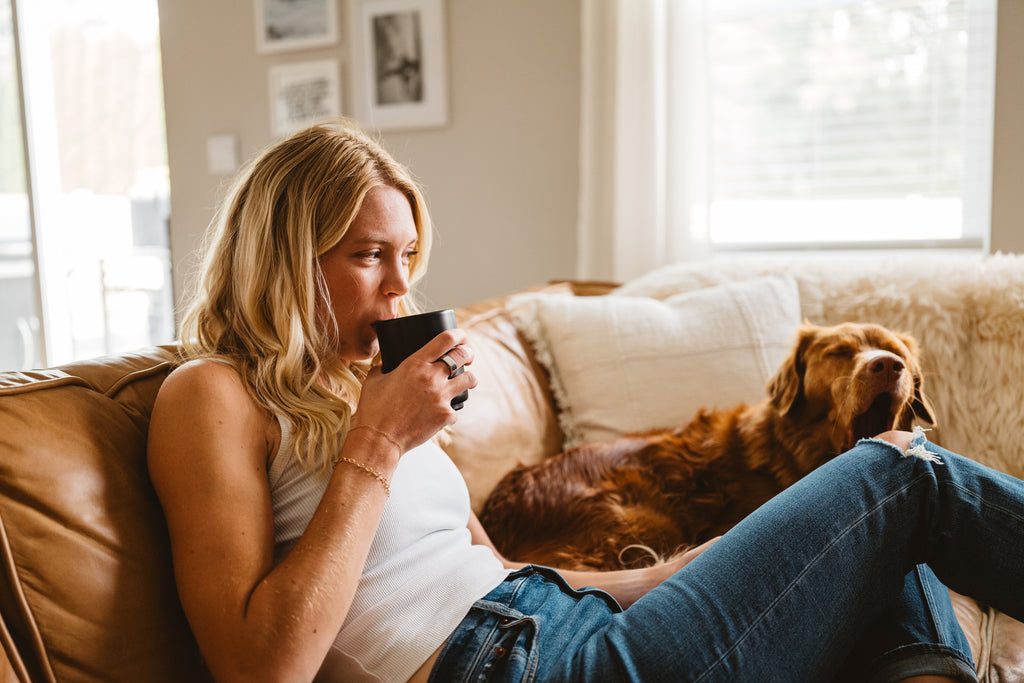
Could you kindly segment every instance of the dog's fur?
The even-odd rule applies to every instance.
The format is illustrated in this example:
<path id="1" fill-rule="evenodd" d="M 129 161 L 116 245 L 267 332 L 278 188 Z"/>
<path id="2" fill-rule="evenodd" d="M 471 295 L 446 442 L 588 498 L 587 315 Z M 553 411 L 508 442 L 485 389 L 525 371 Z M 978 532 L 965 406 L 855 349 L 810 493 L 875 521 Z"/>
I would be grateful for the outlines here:
<path id="1" fill-rule="evenodd" d="M 796 346 L 769 382 L 766 399 L 753 406 L 742 405 L 726 410 L 702 409 L 690 423 L 679 428 L 584 445 L 536 465 L 516 467 L 501 480 L 486 502 L 479 518 L 500 552 L 510 559 L 566 568 L 609 569 L 646 565 L 725 532 L 762 503 L 830 459 L 852 447 L 858 439 L 875 436 L 892 428 L 910 429 L 915 417 L 933 424 L 932 410 L 923 392 L 918 346 L 913 338 L 877 325 L 848 323 L 824 328 L 806 323 L 798 330 Z"/>

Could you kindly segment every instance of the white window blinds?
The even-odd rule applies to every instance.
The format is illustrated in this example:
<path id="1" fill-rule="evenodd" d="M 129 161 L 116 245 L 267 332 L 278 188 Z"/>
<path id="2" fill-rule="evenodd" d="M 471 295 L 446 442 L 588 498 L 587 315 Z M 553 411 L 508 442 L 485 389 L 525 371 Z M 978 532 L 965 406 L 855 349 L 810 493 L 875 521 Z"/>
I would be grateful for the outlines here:
<path id="1" fill-rule="evenodd" d="M 718 249 L 809 246 L 981 246 L 989 224 L 996 7 L 995 0 L 879 0 L 872 2 L 829 0 L 708 0 L 706 7 L 706 70 L 709 131 L 708 214 L 710 240 Z"/>

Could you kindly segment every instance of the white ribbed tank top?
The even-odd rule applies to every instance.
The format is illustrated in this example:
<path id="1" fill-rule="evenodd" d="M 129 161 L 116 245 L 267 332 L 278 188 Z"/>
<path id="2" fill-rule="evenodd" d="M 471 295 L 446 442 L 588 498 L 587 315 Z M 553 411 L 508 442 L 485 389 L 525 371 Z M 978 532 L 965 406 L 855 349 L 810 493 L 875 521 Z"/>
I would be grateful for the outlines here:
<path id="1" fill-rule="evenodd" d="M 347 617 L 323 667 L 344 681 L 406 681 L 455 629 L 475 602 L 506 578 L 507 571 L 488 548 L 473 545 L 467 525 L 471 507 L 466 485 L 458 469 L 437 445 L 429 441 L 403 455 L 390 483 L 392 493 L 386 504 Z M 289 422 L 279 416 L 281 444 L 268 472 L 275 528 L 275 564 L 285 557 L 305 529 L 326 488 L 327 481 L 307 472 L 296 460 Z M 352 466 L 350 476 L 368 476 Z"/>

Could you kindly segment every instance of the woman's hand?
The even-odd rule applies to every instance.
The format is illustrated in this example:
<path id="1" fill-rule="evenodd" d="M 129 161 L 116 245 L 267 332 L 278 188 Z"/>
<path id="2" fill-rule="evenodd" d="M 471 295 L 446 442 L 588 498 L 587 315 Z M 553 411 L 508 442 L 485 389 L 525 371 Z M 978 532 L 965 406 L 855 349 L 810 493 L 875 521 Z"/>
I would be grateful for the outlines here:
<path id="1" fill-rule="evenodd" d="M 722 537 L 718 536 L 690 549 L 670 560 L 663 565 L 666 576 L 663 578 L 667 578 L 683 567 L 690 563 Z"/>
<path id="2" fill-rule="evenodd" d="M 614 583 L 604 588 L 615 597 L 623 607 L 627 607 L 651 590 L 672 576 L 714 544 L 721 537 L 716 537 L 688 550 L 662 564 L 635 570 L 624 570 L 624 572 L 634 572 L 635 576 L 625 576 L 618 584 Z M 599 584 L 591 584 L 601 588 Z"/>
<path id="3" fill-rule="evenodd" d="M 443 332 L 407 358 L 394 370 L 384 375 L 377 367 L 368 374 L 363 386 L 362 393 L 352 421 L 352 429 L 366 425 L 385 433 L 401 447 L 403 453 L 429 439 L 442 429 L 456 421 L 456 412 L 451 406 L 452 399 L 477 385 L 476 377 L 468 368 L 461 374 L 449 379 L 449 366 L 438 359 L 447 354 L 460 368 L 473 363 L 474 353 L 466 344 L 467 336 L 462 329 L 451 329 Z"/>

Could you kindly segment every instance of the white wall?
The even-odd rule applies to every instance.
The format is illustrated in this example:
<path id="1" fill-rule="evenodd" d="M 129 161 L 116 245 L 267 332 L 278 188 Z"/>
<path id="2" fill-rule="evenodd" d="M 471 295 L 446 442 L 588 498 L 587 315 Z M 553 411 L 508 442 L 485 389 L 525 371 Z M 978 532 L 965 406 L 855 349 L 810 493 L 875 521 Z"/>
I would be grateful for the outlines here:
<path id="1" fill-rule="evenodd" d="M 990 252 L 1024 253 L 1024 40 L 1024 0 L 999 0 L 998 7 L 997 52 L 993 163 L 993 189 Z"/>
<path id="2" fill-rule="evenodd" d="M 447 42 L 450 124 L 440 129 L 382 134 L 384 144 L 423 183 L 437 231 L 431 269 L 421 291 L 429 305 L 457 306 L 575 273 L 580 63 L 580 0 L 447 0 Z M 327 58 L 342 59 L 343 112 L 351 115 L 347 51 L 348 0 L 340 0 L 342 41 L 335 47 L 264 56 L 256 54 L 253 0 L 159 0 L 172 200 L 172 254 L 175 264 L 175 287 L 179 295 L 194 266 L 194 255 L 212 215 L 224 179 L 206 172 L 206 139 L 213 134 L 234 133 L 239 137 L 242 158 L 247 158 L 271 142 L 267 71 L 271 65 Z"/>

